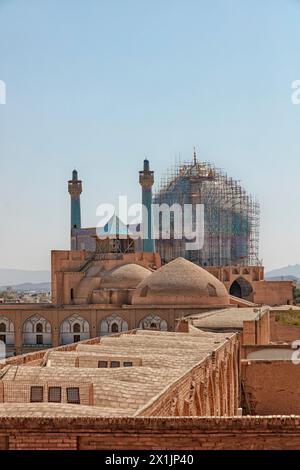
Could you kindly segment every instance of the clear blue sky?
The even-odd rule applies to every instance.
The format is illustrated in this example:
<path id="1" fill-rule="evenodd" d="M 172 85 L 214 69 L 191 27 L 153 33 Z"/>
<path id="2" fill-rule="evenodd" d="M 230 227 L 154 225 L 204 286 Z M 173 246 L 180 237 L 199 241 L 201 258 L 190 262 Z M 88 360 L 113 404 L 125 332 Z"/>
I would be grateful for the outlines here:
<path id="1" fill-rule="evenodd" d="M 141 201 L 137 173 L 145 156 L 149 156 L 157 181 L 180 153 L 182 159 L 189 159 L 195 145 L 200 159 L 210 160 L 227 171 L 229 175 L 242 181 L 247 190 L 257 196 L 262 204 L 260 255 L 268 269 L 300 262 L 300 221 L 299 212 L 300 190 L 300 106 L 291 104 L 291 82 L 300 78 L 300 0 L 291 0 L 0 0 L 0 77 L 7 85 L 7 105 L 0 105 L 0 153 L 1 161 L 0 212 L 1 220 L 0 243 L 0 268 L 48 269 L 50 265 L 50 250 L 69 248 L 69 197 L 66 183 L 75 165 L 83 181 L 82 210 L 82 226 L 96 225 L 95 209 L 100 202 L 115 202 L 118 194 L 127 194 L 132 202 Z"/>

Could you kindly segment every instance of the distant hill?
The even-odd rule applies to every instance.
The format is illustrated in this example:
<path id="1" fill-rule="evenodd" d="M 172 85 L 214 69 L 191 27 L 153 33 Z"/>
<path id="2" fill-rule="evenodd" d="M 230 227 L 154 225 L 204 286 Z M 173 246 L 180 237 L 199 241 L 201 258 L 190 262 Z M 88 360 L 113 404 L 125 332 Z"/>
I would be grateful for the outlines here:
<path id="1" fill-rule="evenodd" d="M 269 281 L 296 281 L 298 284 L 300 281 L 300 279 L 294 276 L 288 275 L 286 276 L 277 276 L 267 277 L 266 275 L 266 279 Z"/>
<path id="2" fill-rule="evenodd" d="M 265 274 L 265 278 L 271 280 L 295 280 L 299 282 L 300 282 L 300 267 L 299 263 L 294 265 L 289 265 L 285 267 L 277 269 L 270 271 Z"/>
<path id="3" fill-rule="evenodd" d="M 21 284 L 32 283 L 36 284 L 43 283 L 49 283 L 51 279 L 50 271 L 32 271 L 28 270 L 8 269 L 0 268 L 0 286 L 15 286 Z"/>
<path id="4" fill-rule="evenodd" d="M 5 290 L 7 287 L 11 287 L 14 291 L 27 293 L 28 292 L 36 292 L 40 293 L 49 292 L 51 291 L 51 283 L 46 282 L 44 283 L 25 283 L 12 286 L 13 285 L 7 286 L 0 286 L 0 291 Z"/>

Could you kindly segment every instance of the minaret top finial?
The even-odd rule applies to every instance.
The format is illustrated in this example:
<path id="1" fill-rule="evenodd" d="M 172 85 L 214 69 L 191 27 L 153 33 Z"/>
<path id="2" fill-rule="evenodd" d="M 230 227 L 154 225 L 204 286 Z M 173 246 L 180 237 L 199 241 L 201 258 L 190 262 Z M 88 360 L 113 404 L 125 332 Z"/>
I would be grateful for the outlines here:
<path id="1" fill-rule="evenodd" d="M 194 166 L 197 162 L 197 160 L 196 149 L 194 146 L 194 155 L 193 153 Z"/>
<path id="2" fill-rule="evenodd" d="M 73 181 L 77 181 L 78 179 L 78 173 L 76 169 L 74 168 L 73 172 L 72 173 L 72 179 Z"/>
<path id="3" fill-rule="evenodd" d="M 144 160 L 144 166 L 143 164 L 144 171 L 148 171 L 150 170 L 150 166 L 148 158 L 146 157 Z"/>

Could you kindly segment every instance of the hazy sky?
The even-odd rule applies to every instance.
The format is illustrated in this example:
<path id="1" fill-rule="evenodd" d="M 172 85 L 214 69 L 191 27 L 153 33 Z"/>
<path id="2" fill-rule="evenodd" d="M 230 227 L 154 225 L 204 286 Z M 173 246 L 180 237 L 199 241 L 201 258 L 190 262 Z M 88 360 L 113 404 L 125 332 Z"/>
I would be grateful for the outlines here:
<path id="1" fill-rule="evenodd" d="M 157 181 L 176 158 L 190 159 L 195 145 L 200 159 L 210 160 L 241 181 L 247 190 L 259 198 L 261 205 L 261 232 L 260 255 L 268 269 L 300 262 L 300 219 L 299 212 L 300 190 L 300 107 L 291 103 L 291 82 L 300 78 L 300 0 L 0 0 L 0 80 L 5 81 L 7 89 L 6 105 L 0 105 L 0 156 L 1 160 L 0 211 L 1 218 L 0 245 L 0 268 L 49 269 L 51 249 L 67 249 L 69 245 L 69 197 L 66 183 L 75 165 L 83 181 L 82 208 L 82 226 L 96 226 L 96 206 L 102 202 L 115 202 L 118 194 L 127 194 L 132 202 L 140 202 L 138 175 L 144 156 L 149 156 Z"/>

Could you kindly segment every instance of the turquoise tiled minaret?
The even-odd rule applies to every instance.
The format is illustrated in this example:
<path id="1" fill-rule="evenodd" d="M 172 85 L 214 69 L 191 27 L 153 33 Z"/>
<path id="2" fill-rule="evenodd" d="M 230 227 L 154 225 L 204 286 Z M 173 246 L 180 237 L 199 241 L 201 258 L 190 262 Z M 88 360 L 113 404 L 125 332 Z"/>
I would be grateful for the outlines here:
<path id="1" fill-rule="evenodd" d="M 143 214 L 143 225 L 145 225 L 146 231 L 144 235 L 143 244 L 143 252 L 155 252 L 155 243 L 152 237 L 152 188 L 154 181 L 154 172 L 150 170 L 149 160 L 145 159 L 144 162 L 143 171 L 139 171 L 139 181 L 142 187 L 142 203 L 144 207 Z"/>
<path id="2" fill-rule="evenodd" d="M 82 192 L 82 181 L 78 179 L 78 172 L 74 169 L 72 173 L 72 180 L 68 180 L 68 190 L 71 197 L 71 230 L 75 228 L 80 230 L 81 226 L 81 216 L 80 199 L 80 195 Z"/>

